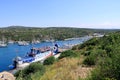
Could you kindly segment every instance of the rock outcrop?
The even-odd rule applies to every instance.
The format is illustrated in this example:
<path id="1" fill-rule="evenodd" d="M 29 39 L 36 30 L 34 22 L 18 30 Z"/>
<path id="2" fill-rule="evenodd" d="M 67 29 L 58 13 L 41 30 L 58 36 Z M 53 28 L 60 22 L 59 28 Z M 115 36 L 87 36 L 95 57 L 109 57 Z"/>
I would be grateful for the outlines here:
<path id="1" fill-rule="evenodd" d="M 1 72 L 0 75 L 0 80 L 15 80 L 15 79 L 14 75 L 8 72 L 4 71 L 5 72 Z"/>

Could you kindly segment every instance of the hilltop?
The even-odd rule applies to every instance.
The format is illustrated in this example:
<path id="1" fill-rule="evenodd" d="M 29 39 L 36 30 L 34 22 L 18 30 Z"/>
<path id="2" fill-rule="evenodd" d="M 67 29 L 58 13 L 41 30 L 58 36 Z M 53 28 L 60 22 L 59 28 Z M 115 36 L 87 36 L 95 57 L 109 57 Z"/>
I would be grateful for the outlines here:
<path id="1" fill-rule="evenodd" d="M 94 33 L 107 33 L 116 31 L 118 30 L 114 30 L 100 29 L 92 29 L 78 28 L 62 27 L 53 27 L 43 28 L 33 27 L 17 26 L 8 26 L 10 27 L 0 28 L 0 39 L 2 40 L 3 35 L 5 39 L 8 40 L 12 40 L 17 41 L 19 40 L 32 41 L 33 39 L 42 41 L 47 40 L 52 40 L 50 39 L 59 40 L 63 40 L 67 38 L 74 38 L 83 36 L 88 35 L 92 35 Z"/>

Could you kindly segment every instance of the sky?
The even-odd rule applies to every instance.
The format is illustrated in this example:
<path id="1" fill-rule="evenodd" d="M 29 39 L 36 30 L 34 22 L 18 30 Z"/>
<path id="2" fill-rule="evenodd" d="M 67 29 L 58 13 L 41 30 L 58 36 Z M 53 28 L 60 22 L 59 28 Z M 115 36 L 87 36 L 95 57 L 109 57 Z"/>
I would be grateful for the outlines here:
<path id="1" fill-rule="evenodd" d="M 88 28 L 94 28 L 113 29 L 120 29 L 120 0 L 0 0 L 0 27 L 5 27 L 15 25 L 23 26 L 36 27 L 71 27 Z"/>

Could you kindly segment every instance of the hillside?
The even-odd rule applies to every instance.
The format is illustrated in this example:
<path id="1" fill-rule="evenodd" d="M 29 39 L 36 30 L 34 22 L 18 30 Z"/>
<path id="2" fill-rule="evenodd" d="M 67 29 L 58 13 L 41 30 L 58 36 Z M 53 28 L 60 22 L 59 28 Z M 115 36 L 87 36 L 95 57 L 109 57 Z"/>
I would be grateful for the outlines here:
<path id="1" fill-rule="evenodd" d="M 33 39 L 37 40 L 41 40 L 41 41 L 54 39 L 55 40 L 63 40 L 67 38 L 80 37 L 86 35 L 91 35 L 95 32 L 100 33 L 106 33 L 115 31 L 117 30 L 106 30 L 102 29 L 104 30 L 100 29 L 89 29 L 77 28 L 73 28 L 65 27 L 67 28 L 60 27 L 56 28 L 58 27 L 44 28 L 31 27 L 17 26 L 11 26 L 4 28 L 0 28 L 0 39 L 1 41 L 4 36 L 5 40 L 14 40 L 16 41 L 21 40 L 32 41 Z"/>
<path id="2" fill-rule="evenodd" d="M 86 57 L 84 61 L 83 62 L 84 65 L 89 66 L 94 66 L 95 68 L 92 72 L 90 78 L 87 79 L 90 80 L 119 80 L 120 78 L 120 62 L 119 64 L 120 56 L 120 32 L 115 32 L 117 33 L 112 33 L 107 36 L 105 36 L 102 38 L 94 38 L 88 41 L 83 44 L 73 48 L 75 49 L 73 50 L 79 50 L 83 53 L 81 54 L 84 55 Z"/>
<path id="3" fill-rule="evenodd" d="M 50 63 L 52 61 L 54 61 L 50 64 L 49 64 L 39 65 L 39 68 L 37 68 L 38 64 L 41 64 L 39 63 L 35 63 L 31 64 L 31 67 L 28 67 L 24 70 L 20 71 L 17 73 L 16 74 L 17 79 L 28 80 L 119 80 L 120 76 L 120 62 L 119 64 L 120 56 L 120 32 L 114 32 L 116 33 L 111 33 L 108 35 L 101 38 L 94 38 L 80 45 L 74 46 L 72 50 L 67 50 L 69 51 L 62 52 L 59 58 L 55 60 L 52 58 L 50 58 L 46 61 Z"/>

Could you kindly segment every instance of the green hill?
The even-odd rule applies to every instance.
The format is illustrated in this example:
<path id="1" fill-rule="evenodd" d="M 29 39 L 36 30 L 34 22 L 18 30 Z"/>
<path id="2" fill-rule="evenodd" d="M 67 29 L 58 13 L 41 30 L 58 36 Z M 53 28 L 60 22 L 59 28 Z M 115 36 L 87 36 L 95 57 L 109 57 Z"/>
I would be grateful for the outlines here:
<path id="1" fill-rule="evenodd" d="M 120 78 L 120 62 L 119 64 L 120 58 L 120 32 L 114 32 L 116 33 L 111 33 L 106 36 L 105 36 L 101 38 L 94 38 L 88 41 L 83 44 L 75 46 L 74 46 L 72 50 L 69 50 L 61 53 L 60 57 L 53 62 L 52 64 L 48 65 L 40 65 L 40 67 L 44 69 L 41 69 L 36 71 L 36 69 L 40 69 L 38 68 L 33 68 L 36 66 L 32 66 L 32 68 L 28 67 L 24 70 L 18 72 L 16 77 L 17 77 L 18 80 L 20 79 L 25 80 L 23 79 L 28 80 L 26 79 L 31 80 L 119 80 Z M 41 70 L 44 70 L 44 72 L 41 72 Z M 33 64 L 35 65 L 38 64 L 39 63 Z M 49 63 L 49 58 L 48 61 Z M 30 71 L 31 70 L 33 71 Z M 34 72 L 35 71 L 37 72 Z M 25 76 L 26 75 L 28 76 Z"/>
<path id="2" fill-rule="evenodd" d="M 83 60 L 83 64 L 87 65 L 88 66 L 95 66 L 95 70 L 93 70 L 91 75 L 89 79 L 90 80 L 119 80 L 120 78 L 120 62 L 119 64 L 120 56 L 120 32 L 115 32 L 117 33 L 112 33 L 107 36 L 105 36 L 102 38 L 94 38 L 88 41 L 83 44 L 78 46 L 75 48 L 74 49 L 82 51 L 82 55 L 84 55 L 86 57 L 84 61 Z"/>
<path id="3" fill-rule="evenodd" d="M 63 40 L 67 38 L 80 37 L 86 35 L 90 35 L 94 33 L 94 32 L 101 33 L 106 33 L 115 31 L 117 30 L 112 30 L 96 29 L 87 29 L 79 28 L 75 28 L 63 27 L 65 28 L 61 27 L 58 27 L 44 28 L 31 27 L 17 26 L 11 26 L 4 28 L 0 28 L 0 39 L 2 39 L 3 35 L 5 39 L 8 40 L 10 39 L 13 40 L 17 41 L 20 40 L 32 41 L 34 39 L 43 41 L 46 40 L 54 39 L 55 40 Z"/>

